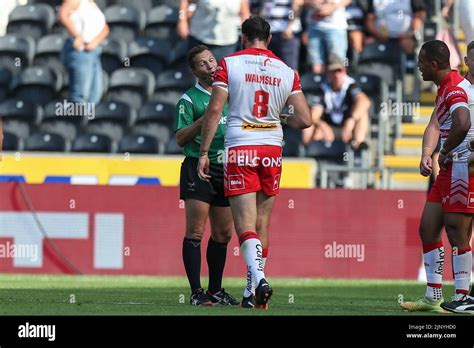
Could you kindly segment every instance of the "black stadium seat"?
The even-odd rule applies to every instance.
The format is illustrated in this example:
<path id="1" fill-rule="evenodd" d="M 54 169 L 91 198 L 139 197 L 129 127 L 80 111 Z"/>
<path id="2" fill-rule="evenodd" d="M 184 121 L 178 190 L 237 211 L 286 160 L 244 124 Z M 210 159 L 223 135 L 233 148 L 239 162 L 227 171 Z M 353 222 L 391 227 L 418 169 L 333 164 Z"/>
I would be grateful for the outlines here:
<path id="1" fill-rule="evenodd" d="M 110 153 L 112 149 L 112 142 L 110 138 L 104 135 L 96 134 L 83 134 L 77 138 L 74 142 L 72 146 L 72 152 L 100 153 Z"/>
<path id="2" fill-rule="evenodd" d="M 7 96 L 10 86 L 12 79 L 12 74 L 10 70 L 5 68 L 0 67 L 0 102 L 4 100 Z"/>
<path id="3" fill-rule="evenodd" d="M 15 35 L 7 35 L 3 36 L 0 36 L 0 67 L 6 67 L 14 73 L 16 73 L 27 67 L 32 63 L 35 50 L 35 41 L 30 37 L 22 37 Z"/>
<path id="4" fill-rule="evenodd" d="M 114 5 L 106 8 L 105 12 L 106 20 L 110 27 L 110 37 L 116 39 L 122 39 L 129 42 L 136 38 L 144 27 L 146 22 L 146 13 L 141 9 L 129 4 L 123 4 L 119 5 Z"/>
<path id="5" fill-rule="evenodd" d="M 168 154 L 173 155 L 177 155 L 182 154 L 183 150 L 177 143 L 176 138 L 174 135 L 168 142 L 166 146 L 165 153 Z"/>
<path id="6" fill-rule="evenodd" d="M 175 109 L 174 105 L 160 102 L 150 102 L 142 106 L 138 113 L 134 126 L 134 133 L 151 135 L 156 137 L 164 143 L 168 142 L 173 131 L 173 126 L 175 115 Z"/>
<path id="7" fill-rule="evenodd" d="M 137 109 L 141 107 L 152 95 L 154 88 L 154 76 L 149 70 L 141 68 L 123 68 L 113 72 L 109 82 L 109 90 L 107 100 L 114 101 L 122 101 L 129 104 L 132 108 Z"/>
<path id="8" fill-rule="evenodd" d="M 12 90 L 14 97 L 25 99 L 40 105 L 44 105 L 55 98 L 60 89 L 62 82 L 60 77 L 56 72 L 51 69 L 43 67 L 29 67 L 16 77 L 13 83 Z"/>
<path id="9" fill-rule="evenodd" d="M 51 34 L 45 36 L 40 39 L 37 45 L 34 60 L 34 65 L 41 66 L 49 67 L 53 69 L 59 69 L 64 73 L 64 68 L 61 59 L 61 53 L 63 49 L 66 39 L 63 35 L 59 34 Z"/>
<path id="10" fill-rule="evenodd" d="M 31 36 L 34 40 L 38 40 L 50 31 L 55 21 L 55 13 L 53 8 L 47 4 L 28 4 L 28 5 L 16 7 L 10 14 L 7 29 L 7 33 L 12 33 L 24 36 Z"/>
<path id="11" fill-rule="evenodd" d="M 151 71 L 156 77 L 162 71 L 164 67 L 171 59 L 172 48 L 168 40 L 164 40 L 148 37 L 140 37 L 129 44 L 129 49 L 130 63 L 132 67 L 145 68 Z"/>
<path id="12" fill-rule="evenodd" d="M 17 99 L 8 99 L 0 103 L 0 114 L 3 118 L 3 126 L 4 130 L 14 134 L 20 138 L 24 139 L 28 137 L 41 117 L 41 107 L 39 107 L 35 104 L 27 100 Z"/>
<path id="13" fill-rule="evenodd" d="M 20 139 L 14 134 L 8 132 L 4 132 L 3 137 L 3 150 L 6 151 L 16 151 L 20 150 Z"/>
<path id="14" fill-rule="evenodd" d="M 61 136 L 57 134 L 51 133 L 37 133 L 30 136 L 27 140 L 26 138 L 25 149 L 27 151 L 33 151 L 56 152 L 64 152 L 66 149 L 66 143 L 65 139 Z"/>
<path id="15" fill-rule="evenodd" d="M 369 112 L 371 119 L 375 120 L 379 120 L 379 115 L 381 103 L 386 100 L 388 91 L 388 87 L 386 84 L 379 76 L 371 74 L 359 74 L 354 76 L 357 84 L 368 97 L 371 101 L 371 108 Z"/>
<path id="16" fill-rule="evenodd" d="M 55 100 L 50 102 L 44 107 L 43 116 L 39 127 L 40 131 L 51 133 L 59 134 L 68 141 L 74 140 L 77 136 L 87 117 L 82 115 L 77 114 L 78 110 L 72 110 L 72 104 L 64 103 L 64 100 Z"/>
<path id="17" fill-rule="evenodd" d="M 154 8 L 148 13 L 147 22 L 145 29 L 146 36 L 154 37 L 160 39 L 165 39 L 171 42 L 175 42 L 178 38 L 176 31 L 176 27 L 179 17 L 179 10 L 177 7 L 173 7 L 165 5 L 161 5 Z"/>
<path id="18" fill-rule="evenodd" d="M 160 145 L 156 138 L 152 136 L 147 135 L 135 134 L 129 134 L 122 139 L 119 143 L 118 150 L 119 153 L 126 153 L 153 154 L 158 154 L 160 151 Z"/>
<path id="19" fill-rule="evenodd" d="M 302 143 L 302 133 L 300 129 L 296 129 L 288 127 L 283 127 L 283 139 L 284 143 L 282 152 L 284 157 L 302 157 L 304 151 Z"/>
<path id="20" fill-rule="evenodd" d="M 324 75 L 320 74 L 315 74 L 311 72 L 307 72 L 301 76 L 301 81 L 302 89 L 305 93 L 309 92 L 313 92 L 319 88 L 324 81 L 325 79 Z"/>
<path id="21" fill-rule="evenodd" d="M 196 80 L 192 74 L 187 70 L 176 70 L 174 69 L 165 71 L 158 75 L 155 89 L 154 100 L 168 103 L 172 104 L 176 104 L 179 99 L 186 90 L 193 86 L 196 82 Z"/>
<path id="22" fill-rule="evenodd" d="M 124 67 L 124 60 L 128 54 L 127 45 L 125 40 L 108 38 L 103 41 L 102 46 L 102 50 L 101 59 L 102 67 L 109 75 L 116 70 Z"/>
<path id="23" fill-rule="evenodd" d="M 94 118 L 90 119 L 87 125 L 87 132 L 95 134 L 102 134 L 110 137 L 113 141 L 118 142 L 124 135 L 131 122 L 135 115 L 135 110 L 125 103 L 116 101 L 106 101 L 108 102 L 103 102 L 96 105 Z"/>

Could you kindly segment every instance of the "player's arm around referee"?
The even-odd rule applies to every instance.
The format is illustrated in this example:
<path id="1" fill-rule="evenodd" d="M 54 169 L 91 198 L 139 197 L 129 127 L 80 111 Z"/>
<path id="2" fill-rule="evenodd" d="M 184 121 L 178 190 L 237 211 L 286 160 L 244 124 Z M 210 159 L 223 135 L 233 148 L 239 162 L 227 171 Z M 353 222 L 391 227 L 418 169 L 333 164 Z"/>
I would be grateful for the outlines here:
<path id="1" fill-rule="evenodd" d="M 192 48 L 188 53 L 188 61 L 191 71 L 199 81 L 183 95 L 176 106 L 176 118 L 175 129 L 177 142 L 183 149 L 185 157 L 181 167 L 180 180 L 180 198 L 185 201 L 186 229 L 182 249 L 183 261 L 191 289 L 190 304 L 195 305 L 211 305 L 215 304 L 232 305 L 240 304 L 222 288 L 222 280 L 226 257 L 227 245 L 231 238 L 233 229 L 233 220 L 228 200 L 224 195 L 223 170 L 223 163 L 224 137 L 226 124 L 227 106 L 223 111 L 216 134 L 209 150 L 209 156 L 211 163 L 212 180 L 208 182 L 200 179 L 197 172 L 201 134 L 202 117 L 209 103 L 212 89 L 213 75 L 217 67 L 217 63 L 215 58 L 206 46 L 202 45 Z M 207 292 L 202 289 L 200 278 L 201 254 L 201 243 L 208 216 L 211 224 L 211 236 L 209 240 L 206 255 L 209 271 L 209 282 Z"/>

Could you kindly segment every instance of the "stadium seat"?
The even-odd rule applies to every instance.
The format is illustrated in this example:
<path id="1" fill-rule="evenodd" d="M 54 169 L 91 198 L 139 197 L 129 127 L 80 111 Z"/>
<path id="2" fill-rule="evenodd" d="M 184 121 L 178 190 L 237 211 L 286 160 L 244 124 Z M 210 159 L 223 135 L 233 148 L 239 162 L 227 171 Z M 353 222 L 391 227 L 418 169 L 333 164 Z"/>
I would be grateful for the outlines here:
<path id="1" fill-rule="evenodd" d="M 173 7 L 165 5 L 161 5 L 154 8 L 148 13 L 147 22 L 145 29 L 146 36 L 154 37 L 155 38 L 168 40 L 170 42 L 176 42 L 178 38 L 176 30 L 176 26 L 179 18 L 179 10 L 177 7 Z"/>
<path id="2" fill-rule="evenodd" d="M 0 67 L 5 67 L 14 73 L 18 73 L 23 69 L 27 67 L 32 63 L 35 50 L 35 41 L 30 37 L 22 37 L 14 35 L 6 35 L 4 36 L 0 36 Z"/>
<path id="3" fill-rule="evenodd" d="M 175 109 L 174 105 L 160 102 L 149 102 L 143 106 L 139 111 L 133 129 L 135 134 L 143 134 L 157 137 L 161 142 L 166 143 L 168 142 L 173 132 L 173 127 L 175 115 Z"/>
<path id="4" fill-rule="evenodd" d="M 0 102 L 6 99 L 10 86 L 12 79 L 12 74 L 10 70 L 5 68 L 0 67 Z"/>
<path id="5" fill-rule="evenodd" d="M 307 151 L 306 153 L 307 157 L 315 158 L 321 160 L 331 160 L 337 162 L 343 161 L 344 153 L 348 152 L 347 151 L 347 145 L 341 141 L 337 140 L 332 142 L 318 141 L 314 141 L 310 143 L 307 147 Z"/>
<path id="6" fill-rule="evenodd" d="M 41 38 L 37 44 L 36 51 L 33 64 L 37 66 L 42 66 L 60 70 L 62 74 L 65 70 L 63 64 L 61 60 L 61 55 L 66 39 L 63 35 L 59 34 L 51 34 Z"/>
<path id="7" fill-rule="evenodd" d="M 3 129 L 6 131 L 14 134 L 21 139 L 26 139 L 34 128 L 41 117 L 42 109 L 30 101 L 21 99 L 10 98 L 0 103 L 0 114 L 3 118 Z"/>
<path id="8" fill-rule="evenodd" d="M 146 22 L 146 13 L 141 9 L 129 4 L 122 4 L 118 5 L 114 5 L 106 8 L 105 12 L 106 20 L 110 27 L 110 37 L 114 39 L 122 39 L 129 42 L 136 38 L 144 27 Z"/>
<path id="9" fill-rule="evenodd" d="M 25 99 L 36 104 L 44 105 L 55 98 L 62 85 L 61 76 L 51 69 L 46 67 L 29 67 L 14 79 L 12 87 L 12 93 L 16 98 Z"/>
<path id="10" fill-rule="evenodd" d="M 111 153 L 112 149 L 112 142 L 110 138 L 104 135 L 96 134 L 83 134 L 78 137 L 73 143 L 71 152 L 99 153 Z"/>
<path id="11" fill-rule="evenodd" d="M 371 107 L 369 112 L 371 119 L 378 121 L 380 111 L 381 103 L 388 99 L 388 86 L 379 76 L 371 74 L 359 74 L 352 77 L 356 80 L 357 84 L 368 97 L 371 101 Z"/>
<path id="12" fill-rule="evenodd" d="M 47 4 L 53 7 L 54 8 L 61 6 L 64 0 L 28 0 L 28 3 L 31 4 Z M 97 3 L 98 0 L 96 0 Z"/>
<path id="13" fill-rule="evenodd" d="M 130 63 L 132 67 L 145 68 L 151 71 L 156 76 L 160 74 L 164 67 L 172 59 L 171 54 L 173 52 L 170 44 L 168 40 L 164 40 L 148 37 L 141 37 L 130 43 L 129 50 Z"/>
<path id="14" fill-rule="evenodd" d="M 387 82 L 391 88 L 394 88 L 397 80 L 401 78 L 401 51 L 397 43 L 393 42 L 388 42 L 386 43 L 374 43 L 365 45 L 363 51 L 360 56 L 358 66 L 358 73 L 369 74 L 373 74 L 378 76 L 383 80 Z"/>
<path id="15" fill-rule="evenodd" d="M 188 71 L 187 53 L 189 49 L 189 44 L 188 40 L 179 40 L 173 47 L 170 56 L 168 65 L 168 69 L 178 70 L 183 71 Z"/>
<path id="16" fill-rule="evenodd" d="M 325 79 L 324 75 L 320 74 L 315 74 L 311 72 L 306 72 L 308 73 L 304 73 L 301 77 L 301 81 L 302 89 L 305 93 L 308 92 L 313 92 L 319 88 L 321 84 Z"/>
<path id="17" fill-rule="evenodd" d="M 156 138 L 152 136 L 147 135 L 135 134 L 129 134 L 122 139 L 119 143 L 118 150 L 119 153 L 129 153 L 152 154 L 156 154 L 160 153 L 160 145 Z"/>
<path id="18" fill-rule="evenodd" d="M 196 80 L 192 74 L 187 70 L 176 70 L 174 69 L 165 71 L 158 75 L 155 91 L 154 98 L 155 101 L 160 101 L 172 104 L 176 104 L 184 92 L 195 84 Z"/>
<path id="19" fill-rule="evenodd" d="M 304 153 L 304 148 L 302 144 L 302 133 L 300 129 L 295 129 L 288 127 L 283 127 L 283 141 L 284 143 L 282 152 L 283 156 L 288 157 L 302 157 Z"/>
<path id="20" fill-rule="evenodd" d="M 42 3 L 43 4 L 28 4 L 24 6 L 17 6 L 10 14 L 7 29 L 7 33 L 11 34 L 11 33 L 23 36 L 30 36 L 36 41 L 49 32 L 53 26 L 56 17 L 54 10 L 50 5 Z"/>
<path id="21" fill-rule="evenodd" d="M 56 152 L 62 152 L 66 151 L 66 143 L 65 139 L 61 136 L 57 134 L 51 133 L 36 133 L 31 136 L 26 140 L 25 145 L 25 151 L 33 151 Z"/>
<path id="22" fill-rule="evenodd" d="M 94 118 L 90 119 L 85 129 L 90 133 L 97 134 L 102 134 L 110 137 L 113 141 L 118 142 L 124 135 L 130 124 L 135 116 L 135 111 L 127 103 L 113 101 L 101 102 L 96 106 Z"/>
<path id="23" fill-rule="evenodd" d="M 129 104 L 133 109 L 139 109 L 145 102 L 149 100 L 153 93 L 154 87 L 154 76 L 149 70 L 142 68 L 124 68 L 114 71 L 110 78 L 109 89 L 107 97 L 107 100 L 114 101 L 122 101 Z"/>
<path id="24" fill-rule="evenodd" d="M 87 117 L 79 114 L 80 110 L 72 110 L 73 105 L 64 102 L 64 100 L 55 100 L 48 103 L 44 108 L 43 116 L 38 129 L 43 132 L 59 134 L 68 141 L 71 142 L 77 137 Z"/>
<path id="25" fill-rule="evenodd" d="M 116 70 L 124 67 L 124 60 L 128 54 L 127 45 L 125 40 L 108 38 L 103 41 L 102 46 L 102 51 L 101 58 L 102 68 L 110 75 Z"/>
<path id="26" fill-rule="evenodd" d="M 4 132 L 3 137 L 3 151 L 16 151 L 20 150 L 20 139 L 14 134 L 8 132 Z"/>
<path id="27" fill-rule="evenodd" d="M 165 152 L 166 154 L 175 155 L 179 155 L 183 153 L 183 148 L 181 148 L 177 143 L 176 138 L 174 135 L 168 142 L 166 146 Z"/>

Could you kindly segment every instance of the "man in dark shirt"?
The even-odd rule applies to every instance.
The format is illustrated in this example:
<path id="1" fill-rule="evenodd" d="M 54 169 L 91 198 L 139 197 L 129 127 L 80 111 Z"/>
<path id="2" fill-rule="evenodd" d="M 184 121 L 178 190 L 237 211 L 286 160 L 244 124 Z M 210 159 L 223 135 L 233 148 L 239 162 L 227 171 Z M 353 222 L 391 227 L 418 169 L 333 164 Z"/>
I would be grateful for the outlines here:
<path id="1" fill-rule="evenodd" d="M 313 141 L 323 141 L 332 142 L 335 140 L 341 140 L 345 143 L 351 143 L 352 147 L 357 150 L 364 144 L 368 133 L 369 123 L 369 111 L 371 103 L 369 99 L 356 84 L 355 80 L 347 75 L 346 68 L 342 60 L 336 55 L 331 55 L 327 67 L 327 79 L 315 93 L 307 98 L 311 108 L 311 113 L 313 122 L 313 126 L 303 130 L 303 142 L 307 144 Z"/>

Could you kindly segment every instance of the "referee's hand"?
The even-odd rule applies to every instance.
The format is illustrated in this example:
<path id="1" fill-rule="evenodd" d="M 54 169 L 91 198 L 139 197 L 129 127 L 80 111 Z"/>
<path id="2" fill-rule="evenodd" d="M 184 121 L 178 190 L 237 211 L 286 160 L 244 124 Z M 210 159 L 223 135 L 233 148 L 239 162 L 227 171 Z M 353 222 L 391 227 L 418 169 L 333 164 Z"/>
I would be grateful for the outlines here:
<path id="1" fill-rule="evenodd" d="M 198 171 L 198 175 L 202 181 L 203 180 L 209 182 L 211 177 L 208 173 L 209 173 L 209 167 L 210 161 L 209 163 L 209 158 L 206 153 L 206 155 L 201 155 L 199 158 L 198 166 L 197 171 Z"/>

